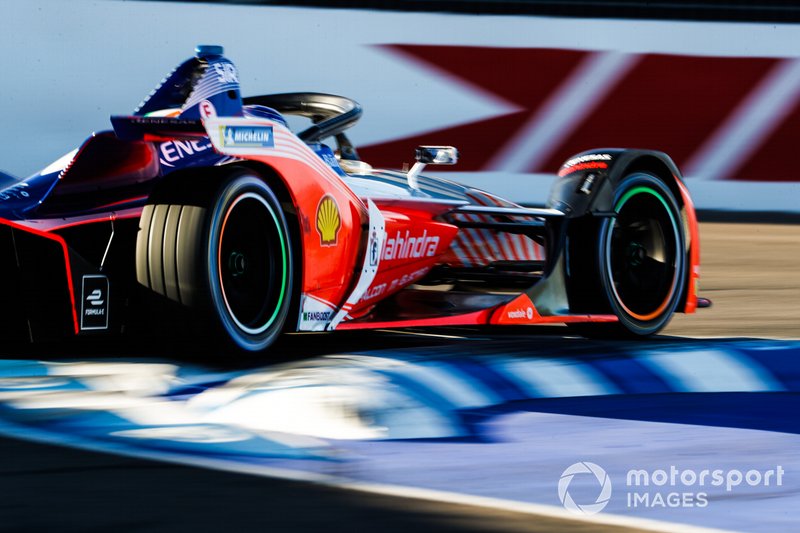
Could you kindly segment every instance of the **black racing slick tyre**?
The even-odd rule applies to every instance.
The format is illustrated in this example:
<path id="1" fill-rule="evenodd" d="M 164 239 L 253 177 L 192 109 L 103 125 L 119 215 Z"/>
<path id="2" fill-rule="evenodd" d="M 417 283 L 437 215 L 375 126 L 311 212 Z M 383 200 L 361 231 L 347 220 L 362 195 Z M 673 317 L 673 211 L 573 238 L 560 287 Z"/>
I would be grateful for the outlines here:
<path id="1" fill-rule="evenodd" d="M 293 286 L 291 241 L 286 219 L 276 197 L 260 178 L 241 170 L 225 179 L 218 189 L 196 205 L 181 203 L 180 194 L 172 194 L 167 203 L 148 204 L 142 213 L 137 244 L 137 280 L 157 294 L 179 303 L 210 319 L 226 337 L 242 350 L 254 352 L 268 348 L 280 334 L 288 317 Z"/>
<path id="2" fill-rule="evenodd" d="M 687 274 L 686 239 L 680 208 L 673 194 L 662 180 L 648 173 L 638 172 L 626 176 L 616 187 L 613 209 L 617 216 L 605 218 L 600 224 L 595 245 L 595 266 L 599 283 L 599 294 L 611 312 L 617 316 L 619 323 L 577 324 L 575 329 L 586 336 L 601 337 L 645 337 L 657 333 L 667 325 L 681 300 Z"/>

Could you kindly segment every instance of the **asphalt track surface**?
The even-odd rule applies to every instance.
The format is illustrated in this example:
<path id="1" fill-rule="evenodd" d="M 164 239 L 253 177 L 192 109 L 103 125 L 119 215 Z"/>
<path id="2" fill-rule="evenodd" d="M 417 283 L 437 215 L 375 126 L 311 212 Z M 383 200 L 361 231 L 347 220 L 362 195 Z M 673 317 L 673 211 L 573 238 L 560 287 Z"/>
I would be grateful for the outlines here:
<path id="1" fill-rule="evenodd" d="M 288 530 L 485 531 L 632 531 L 636 530 L 469 506 L 394 497 L 331 488 L 310 483 L 279 480 L 84 451 L 13 439 L 0 439 L 0 531 L 65 530 L 217 531 L 221 529 L 246 530 Z M 765 224 L 708 224 L 701 225 L 703 260 L 701 294 L 714 299 L 714 306 L 689 317 L 677 317 L 663 334 L 664 343 L 692 343 L 687 337 L 799 338 L 800 327 L 800 226 Z M 286 339 L 280 348 L 284 359 L 394 347 L 405 348 L 448 346 L 448 339 L 388 332 L 330 335 L 296 336 Z M 64 360 L 106 358 L 135 362 L 146 346 L 117 347 L 89 345 L 7 349 L 2 358 Z M 558 338 L 565 330 L 552 327 L 520 332 L 458 330 L 452 333 L 475 338 L 474 343 L 498 341 L 541 342 L 549 346 L 582 341 Z M 553 401 L 551 411 L 586 416 L 604 416 L 618 408 L 611 397 L 599 402 Z M 715 418 L 713 397 L 684 401 L 688 410 L 703 405 L 692 423 L 702 425 Z M 767 412 L 776 408 L 768 402 L 752 407 L 747 423 L 759 428 L 759 408 Z M 174 357 L 171 347 L 146 352 L 149 357 Z M 674 394 L 651 398 L 652 403 L 675 401 Z M 787 404 L 798 403 L 794 392 L 778 399 Z M 740 399 L 742 405 L 753 404 L 746 395 Z M 538 410 L 546 413 L 547 404 L 540 404 Z M 774 430 L 788 431 L 785 423 Z"/>
<path id="2" fill-rule="evenodd" d="M 677 315 L 662 334 L 691 337 L 702 336 L 770 338 L 800 338 L 800 225 L 705 223 L 701 225 L 701 267 L 700 294 L 713 300 L 713 309 L 700 310 L 694 315 Z"/>

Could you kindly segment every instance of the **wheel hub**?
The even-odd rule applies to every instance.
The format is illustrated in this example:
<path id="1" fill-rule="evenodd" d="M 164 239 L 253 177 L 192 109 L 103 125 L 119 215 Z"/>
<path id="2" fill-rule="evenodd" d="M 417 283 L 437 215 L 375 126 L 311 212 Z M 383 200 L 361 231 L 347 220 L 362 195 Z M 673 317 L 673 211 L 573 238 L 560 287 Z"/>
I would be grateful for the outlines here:
<path id="1" fill-rule="evenodd" d="M 641 243 L 637 242 L 631 242 L 628 246 L 627 252 L 628 260 L 629 265 L 635 267 L 640 266 L 644 260 L 647 256 L 647 251 L 645 247 Z"/>
<path id="2" fill-rule="evenodd" d="M 244 254 L 238 251 L 232 251 L 229 257 L 228 266 L 231 274 L 235 279 L 241 276 L 245 273 L 247 266 L 247 262 L 246 258 Z"/>

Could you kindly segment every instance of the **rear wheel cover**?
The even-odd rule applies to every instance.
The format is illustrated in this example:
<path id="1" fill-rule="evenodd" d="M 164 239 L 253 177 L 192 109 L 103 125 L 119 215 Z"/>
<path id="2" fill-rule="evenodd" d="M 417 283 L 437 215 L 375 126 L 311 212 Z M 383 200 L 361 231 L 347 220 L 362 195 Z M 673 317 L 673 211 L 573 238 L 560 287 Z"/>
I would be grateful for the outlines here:
<path id="1" fill-rule="evenodd" d="M 598 250 L 601 281 L 608 300 L 623 327 L 635 335 L 647 335 L 657 332 L 667 324 L 679 302 L 686 271 L 685 240 L 678 204 L 669 190 L 657 177 L 644 173 L 636 173 L 625 178 L 618 187 L 614 204 L 615 218 L 608 218 L 601 226 Z"/>

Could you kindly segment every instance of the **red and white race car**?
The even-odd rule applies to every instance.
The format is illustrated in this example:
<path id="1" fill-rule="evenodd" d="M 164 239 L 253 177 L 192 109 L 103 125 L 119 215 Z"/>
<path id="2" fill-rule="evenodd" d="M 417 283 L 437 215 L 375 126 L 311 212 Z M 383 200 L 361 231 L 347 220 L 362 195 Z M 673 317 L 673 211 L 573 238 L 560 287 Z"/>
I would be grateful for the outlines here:
<path id="1" fill-rule="evenodd" d="M 361 160 L 344 132 L 358 120 L 362 108 L 349 98 L 317 93 L 295 93 L 241 98 L 237 70 L 218 46 L 199 46 L 196 55 L 177 67 L 131 116 L 112 116 L 114 130 L 93 135 L 81 148 L 26 180 L 7 182 L 0 211 L 6 257 L 22 257 L 15 266 L 7 259 L 5 276 L 19 278 L 20 300 L 26 300 L 25 286 L 48 276 L 48 311 L 25 303 L 28 334 L 119 332 L 131 315 L 133 296 L 143 286 L 161 299 L 205 317 L 228 339 L 245 351 L 266 350 L 282 332 L 423 326 L 571 324 L 582 334 L 648 336 L 663 328 L 675 312 L 694 313 L 699 266 L 698 227 L 691 200 L 677 168 L 665 154 L 648 150 L 594 149 L 575 156 L 563 164 L 546 208 L 526 208 L 484 191 L 421 174 L 425 166 L 456 164 L 458 151 L 454 147 L 424 146 L 417 148 L 416 163 L 407 171 L 378 170 Z M 284 116 L 299 114 L 312 122 L 301 132 L 291 130 Z"/>

